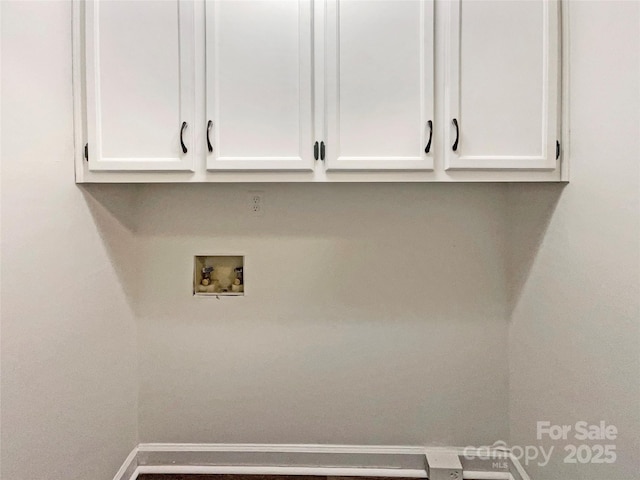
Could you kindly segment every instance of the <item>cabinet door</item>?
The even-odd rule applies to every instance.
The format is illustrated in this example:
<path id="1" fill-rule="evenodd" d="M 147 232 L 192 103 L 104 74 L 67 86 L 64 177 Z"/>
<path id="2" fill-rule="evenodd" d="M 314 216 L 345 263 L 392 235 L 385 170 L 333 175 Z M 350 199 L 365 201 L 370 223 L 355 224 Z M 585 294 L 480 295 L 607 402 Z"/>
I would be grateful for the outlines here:
<path id="1" fill-rule="evenodd" d="M 531 0 L 511 1 L 489 0 L 458 0 L 449 2 L 450 13 L 449 38 L 446 60 L 448 71 L 445 112 L 445 147 L 446 169 L 556 169 L 556 141 L 559 137 L 559 39 L 558 6 L 556 0 Z"/>
<path id="2" fill-rule="evenodd" d="M 313 150 L 312 66 L 312 19 L 311 0 L 206 0 L 206 79 L 208 148 L 207 165 L 208 170 L 312 170 L 314 165 Z"/>
<path id="3" fill-rule="evenodd" d="M 176 0 L 105 0 L 86 2 L 86 73 L 88 149 L 90 170 L 194 170 L 193 137 L 194 125 L 193 2 L 183 2 Z"/>
<path id="4" fill-rule="evenodd" d="M 433 170 L 433 127 L 434 63 L 433 2 L 429 0 L 328 0 L 326 15 L 326 99 L 327 116 L 326 159 L 328 170 Z"/>

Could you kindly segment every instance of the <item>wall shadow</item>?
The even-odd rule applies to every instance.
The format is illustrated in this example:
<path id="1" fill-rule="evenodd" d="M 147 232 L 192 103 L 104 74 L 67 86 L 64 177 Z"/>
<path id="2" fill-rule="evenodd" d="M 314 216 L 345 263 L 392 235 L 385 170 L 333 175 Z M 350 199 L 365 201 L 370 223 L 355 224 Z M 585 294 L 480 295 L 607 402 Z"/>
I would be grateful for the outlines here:
<path id="1" fill-rule="evenodd" d="M 370 238 L 374 249 L 385 246 L 389 248 L 416 247 L 416 235 L 422 236 L 428 246 L 440 245 L 440 253 L 428 248 L 423 253 L 441 274 L 446 265 L 440 265 L 444 253 L 451 261 L 459 249 L 470 250 L 474 248 L 473 231 L 478 225 L 470 225 L 478 201 L 495 202 L 493 193 L 501 191 L 506 195 L 506 214 L 503 225 L 487 225 L 486 229 L 497 230 L 492 235 L 505 249 L 507 317 L 510 319 L 518 303 L 555 210 L 566 184 L 522 184 L 505 185 L 437 184 L 429 185 L 405 184 L 400 192 L 395 184 L 372 185 L 368 184 L 259 184 L 181 185 L 87 184 L 80 187 L 133 312 L 138 312 L 140 246 L 146 237 L 171 238 L 237 236 L 259 240 L 266 237 L 304 237 L 356 239 Z M 265 191 L 265 217 L 252 217 L 247 211 L 247 193 L 251 190 Z M 357 252 L 351 252 L 351 268 L 359 264 Z M 420 205 L 425 207 L 421 215 L 416 215 Z M 411 268 L 410 262 L 403 268 Z"/>
<path id="2" fill-rule="evenodd" d="M 121 283 L 126 300 L 132 312 L 137 313 L 137 303 L 136 298 L 138 290 L 137 284 L 138 258 L 138 243 L 136 238 L 138 202 L 141 187 L 137 185 L 103 184 L 78 185 L 81 190 L 113 268 Z"/>
<path id="3" fill-rule="evenodd" d="M 537 184 L 509 184 L 508 192 L 506 249 L 507 259 L 507 268 L 508 316 L 511 321 L 514 311 L 518 304 L 531 270 L 534 264 L 548 228 L 564 189 L 568 188 L 568 184 L 543 183 Z"/>

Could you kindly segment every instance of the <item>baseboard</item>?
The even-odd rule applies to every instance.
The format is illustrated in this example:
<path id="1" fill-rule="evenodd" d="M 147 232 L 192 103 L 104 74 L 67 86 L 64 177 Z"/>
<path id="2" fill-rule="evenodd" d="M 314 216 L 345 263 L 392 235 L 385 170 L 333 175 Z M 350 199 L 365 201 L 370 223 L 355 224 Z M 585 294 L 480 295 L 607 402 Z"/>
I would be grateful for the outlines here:
<path id="1" fill-rule="evenodd" d="M 298 475 L 302 476 L 427 478 L 426 456 L 435 453 L 445 453 L 459 456 L 463 466 L 463 479 L 484 480 L 531 480 L 516 458 L 508 451 L 495 451 L 495 457 L 487 458 L 486 451 L 457 447 L 327 445 L 255 444 L 173 444 L 156 443 L 137 445 L 129 455 L 113 480 L 136 480 L 140 474 L 225 474 L 248 475 Z"/>
<path id="2" fill-rule="evenodd" d="M 114 477 L 114 480 L 135 480 L 138 475 L 137 471 L 138 463 L 137 461 L 138 457 L 138 446 L 136 446 L 127 457 L 122 465 Z"/>
<path id="3" fill-rule="evenodd" d="M 226 444 L 156 443 L 143 443 L 138 445 L 139 451 L 199 451 L 222 452 L 297 453 L 318 453 L 349 454 L 354 453 L 371 454 L 423 455 L 426 447 L 418 446 L 398 446 L 362 445 L 316 444 Z"/>
<path id="4" fill-rule="evenodd" d="M 520 460 L 511 453 L 509 453 L 509 457 L 514 470 L 517 475 L 517 476 L 513 475 L 518 479 L 518 475 L 521 480 L 531 480 L 529 476 L 519 461 Z"/>

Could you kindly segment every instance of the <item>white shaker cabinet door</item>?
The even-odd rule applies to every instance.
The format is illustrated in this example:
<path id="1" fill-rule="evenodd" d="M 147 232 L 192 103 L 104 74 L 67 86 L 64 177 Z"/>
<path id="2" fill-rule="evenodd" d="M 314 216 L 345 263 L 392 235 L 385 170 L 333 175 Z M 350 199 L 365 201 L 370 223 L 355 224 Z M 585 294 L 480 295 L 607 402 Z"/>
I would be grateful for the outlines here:
<path id="1" fill-rule="evenodd" d="M 194 170 L 194 69 L 193 2 L 173 0 L 103 0 L 86 2 L 85 16 L 88 159 L 90 170 L 141 171 Z"/>
<path id="2" fill-rule="evenodd" d="M 205 4 L 206 14 L 206 73 L 207 169 L 212 170 L 313 170 L 314 164 L 313 152 L 312 61 L 312 0 L 207 0 Z"/>
<path id="3" fill-rule="evenodd" d="M 446 55 L 447 75 L 445 94 L 445 168 L 450 169 L 556 169 L 556 143 L 559 138 L 559 6 L 556 0 L 452 0 L 449 4 L 449 36 Z"/>
<path id="4" fill-rule="evenodd" d="M 434 108 L 434 8 L 432 0 L 327 0 L 326 21 L 326 165 L 328 170 L 433 170 Z"/>

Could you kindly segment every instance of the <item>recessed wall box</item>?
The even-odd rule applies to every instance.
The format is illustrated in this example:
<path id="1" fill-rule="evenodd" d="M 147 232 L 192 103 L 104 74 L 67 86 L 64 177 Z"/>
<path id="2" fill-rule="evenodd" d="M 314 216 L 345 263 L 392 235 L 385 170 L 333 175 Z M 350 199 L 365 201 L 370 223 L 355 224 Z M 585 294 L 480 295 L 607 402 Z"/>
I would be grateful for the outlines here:
<path id="1" fill-rule="evenodd" d="M 244 256 L 212 255 L 199 255 L 194 257 L 193 292 L 194 296 L 211 296 L 215 297 L 224 296 L 243 296 L 245 287 L 244 266 Z"/>

